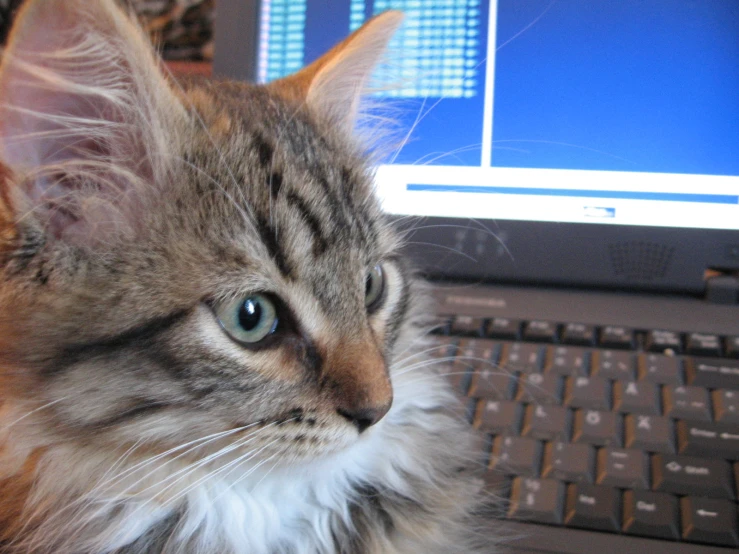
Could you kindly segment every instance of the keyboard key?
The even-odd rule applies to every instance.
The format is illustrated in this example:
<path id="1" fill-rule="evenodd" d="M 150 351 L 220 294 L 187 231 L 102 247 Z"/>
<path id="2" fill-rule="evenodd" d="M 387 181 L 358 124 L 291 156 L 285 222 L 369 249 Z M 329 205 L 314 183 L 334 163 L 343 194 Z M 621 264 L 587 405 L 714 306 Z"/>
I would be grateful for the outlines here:
<path id="1" fill-rule="evenodd" d="M 454 337 L 438 336 L 433 336 L 429 350 L 431 356 L 436 359 L 444 359 L 449 358 L 455 354 L 456 352 L 459 339 Z"/>
<path id="2" fill-rule="evenodd" d="M 451 385 L 455 393 L 464 397 L 469 386 L 469 382 L 470 378 L 469 373 L 469 366 L 462 364 L 455 364 L 448 373 L 444 375 L 447 380 Z"/>
<path id="3" fill-rule="evenodd" d="M 662 352 L 669 350 L 675 353 L 682 353 L 682 338 L 680 333 L 671 331 L 657 330 L 652 330 L 647 333 L 646 337 L 645 348 L 652 352 Z"/>
<path id="4" fill-rule="evenodd" d="M 596 333 L 595 329 L 592 325 L 588 325 L 576 323 L 569 323 L 564 326 L 562 334 L 562 342 L 566 344 L 587 346 L 591 346 L 595 344 Z"/>
<path id="5" fill-rule="evenodd" d="M 486 470 L 483 475 L 483 480 L 485 492 L 493 494 L 500 498 L 509 498 L 512 480 L 510 477 L 493 470 Z"/>
<path id="6" fill-rule="evenodd" d="M 711 334 L 692 333 L 687 336 L 686 345 L 686 353 L 701 356 L 721 356 L 722 351 L 721 346 L 721 341 L 719 336 Z"/>
<path id="7" fill-rule="evenodd" d="M 708 423 L 677 421 L 678 450 L 681 454 L 723 458 L 729 460 L 739 460 L 739 430 L 736 425 L 730 425 L 719 423 Z"/>
<path id="8" fill-rule="evenodd" d="M 739 360 L 702 358 L 692 358 L 687 365 L 688 376 L 690 384 L 713 389 L 730 389 L 739 390 Z"/>
<path id="9" fill-rule="evenodd" d="M 725 390 L 717 390 L 712 393 L 716 421 L 729 424 L 739 424 L 739 391 Z"/>
<path id="10" fill-rule="evenodd" d="M 557 375 L 551 374 L 532 373 L 532 374 L 523 374 L 520 379 L 518 393 L 516 398 L 520 402 L 549 405 L 555 405 L 561 403 L 563 385 L 563 379 Z"/>
<path id="11" fill-rule="evenodd" d="M 725 338 L 725 343 L 726 356 L 733 358 L 739 358 L 739 336 L 733 336 Z"/>
<path id="12" fill-rule="evenodd" d="M 629 381 L 635 379 L 634 362 L 633 353 L 607 350 L 595 351 L 593 357 L 593 366 L 595 375 L 605 379 Z"/>
<path id="13" fill-rule="evenodd" d="M 680 385 L 684 384 L 681 359 L 675 357 L 658 354 L 639 354 L 638 359 L 639 371 L 640 379 L 659 384 L 667 384 Z"/>
<path id="14" fill-rule="evenodd" d="M 524 327 L 523 340 L 535 342 L 556 342 L 557 338 L 557 331 L 558 327 L 556 323 L 545 321 L 533 320 L 535 321 L 529 321 Z"/>
<path id="15" fill-rule="evenodd" d="M 596 480 L 597 484 L 620 488 L 639 489 L 649 489 L 649 456 L 644 452 L 639 450 L 616 448 L 603 448 L 598 453 Z"/>
<path id="16" fill-rule="evenodd" d="M 585 408 L 605 411 L 610 410 L 611 400 L 611 382 L 599 376 L 592 377 L 575 377 L 567 379 L 565 394 L 565 403 L 569 406 L 575 408 Z"/>
<path id="17" fill-rule="evenodd" d="M 513 484 L 511 498 L 511 504 L 507 515 L 513 518 L 552 524 L 561 524 L 563 520 L 564 483 L 547 479 L 515 478 Z"/>
<path id="18" fill-rule="evenodd" d="M 481 318 L 463 315 L 459 315 L 451 320 L 450 334 L 454 335 L 480 337 L 484 335 L 483 333 L 485 321 Z"/>
<path id="19" fill-rule="evenodd" d="M 709 497 L 731 499 L 735 498 L 732 482 L 731 467 L 729 463 L 723 460 L 674 455 L 655 455 L 652 459 L 652 477 L 654 490 L 682 495 L 697 495 Z"/>
<path id="20" fill-rule="evenodd" d="M 542 470 L 543 477 L 572 482 L 583 482 L 592 483 L 594 479 L 595 459 L 595 448 L 587 444 L 572 444 L 559 441 L 548 443 L 545 448 Z"/>
<path id="21" fill-rule="evenodd" d="M 664 414 L 674 419 L 684 419 L 700 421 L 711 421 L 711 406 L 708 392 L 705 388 L 690 386 L 666 386 L 663 391 L 665 408 Z"/>
<path id="22" fill-rule="evenodd" d="M 462 340 L 457 344 L 454 360 L 446 376 L 458 394 L 465 395 L 469 387 L 473 371 L 479 367 L 488 368 L 494 363 L 493 356 L 495 351 L 496 343 L 491 341 L 475 340 Z"/>
<path id="23" fill-rule="evenodd" d="M 500 362 L 500 366 L 510 371 L 517 371 L 525 373 L 536 373 L 541 372 L 543 359 L 544 348 L 542 345 L 531 343 L 514 343 L 506 342 L 503 347 Z"/>
<path id="24" fill-rule="evenodd" d="M 522 322 L 518 320 L 503 318 L 495 318 L 489 321 L 485 330 L 486 337 L 510 340 L 519 340 L 520 336 L 520 331 L 522 326 Z"/>
<path id="25" fill-rule="evenodd" d="M 443 369 L 443 375 L 458 395 L 463 396 L 465 395 L 470 384 L 470 372 L 473 368 L 470 364 L 457 360 L 456 360 L 451 364 L 444 364 Z"/>
<path id="26" fill-rule="evenodd" d="M 604 348 L 632 349 L 634 345 L 634 340 L 633 331 L 629 328 L 618 326 L 606 326 L 601 329 L 599 341 L 600 346 Z"/>
<path id="27" fill-rule="evenodd" d="M 494 368 L 488 368 L 484 369 L 477 369 L 472 375 L 471 384 L 468 392 L 468 396 L 478 398 L 505 400 L 509 400 L 513 397 L 516 385 L 516 377 L 505 370 Z"/>
<path id="28" fill-rule="evenodd" d="M 459 419 L 463 420 L 468 424 L 472 424 L 476 406 L 476 400 L 464 397 L 460 397 L 457 402 L 449 406 L 450 413 Z"/>
<path id="29" fill-rule="evenodd" d="M 627 415 L 625 418 L 625 446 L 650 452 L 655 452 L 672 454 L 676 453 L 673 425 L 671 420 L 665 417 L 645 415 Z"/>
<path id="30" fill-rule="evenodd" d="M 614 532 L 620 531 L 621 510 L 620 491 L 614 488 L 596 485 L 580 484 L 570 484 L 567 489 L 567 495 L 565 511 L 565 525 Z"/>
<path id="31" fill-rule="evenodd" d="M 653 383 L 641 381 L 641 382 L 629 381 L 631 382 L 618 382 L 614 383 L 614 410 L 624 413 L 632 413 L 657 415 L 661 414 L 660 397 L 658 387 Z"/>
<path id="32" fill-rule="evenodd" d="M 493 448 L 489 468 L 508 475 L 519 475 L 536 477 L 538 475 L 541 461 L 542 445 L 538 440 L 522 437 L 498 436 L 493 443 Z"/>
<path id="33" fill-rule="evenodd" d="M 569 441 L 570 433 L 572 415 L 571 411 L 563 407 L 555 406 L 529 405 L 526 410 L 522 432 L 522 436 L 543 440 L 558 440 Z"/>
<path id="34" fill-rule="evenodd" d="M 500 348 L 500 343 L 492 340 L 482 339 L 465 338 L 458 341 L 458 346 L 456 350 L 456 356 L 468 358 L 468 361 L 485 366 L 487 366 L 494 362 Z"/>
<path id="35" fill-rule="evenodd" d="M 739 520 L 737 516 L 737 505 L 724 500 L 692 497 L 681 498 L 682 531 L 683 540 L 735 547 L 739 546 Z"/>
<path id="36" fill-rule="evenodd" d="M 589 373 L 589 351 L 583 348 L 568 346 L 557 346 L 548 348 L 545 372 L 566 376 L 587 376 Z"/>
<path id="37" fill-rule="evenodd" d="M 435 325 L 430 332 L 435 335 L 449 335 L 450 330 L 452 317 L 450 316 L 439 315 L 434 321 Z"/>
<path id="38" fill-rule="evenodd" d="M 623 531 L 629 534 L 674 540 L 678 540 L 680 536 L 678 513 L 678 499 L 671 495 L 640 490 L 625 491 L 623 498 L 624 506 L 624 516 Z"/>
<path id="39" fill-rule="evenodd" d="M 486 469 L 489 464 L 490 459 L 492 452 L 493 442 L 495 437 L 491 435 L 487 434 L 479 433 L 476 438 L 474 445 L 482 454 L 481 458 L 482 464 Z"/>
<path id="40" fill-rule="evenodd" d="M 517 435 L 520 428 L 523 411 L 523 405 L 516 402 L 493 400 L 480 400 L 477 404 L 473 421 L 473 425 L 482 431 L 492 434 L 504 434 Z"/>
<path id="41" fill-rule="evenodd" d="M 623 423 L 620 415 L 616 413 L 591 410 L 578 410 L 575 414 L 573 436 L 573 442 L 580 443 L 586 443 L 598 446 L 614 446 L 619 447 L 623 446 L 622 438 L 623 434 Z"/>

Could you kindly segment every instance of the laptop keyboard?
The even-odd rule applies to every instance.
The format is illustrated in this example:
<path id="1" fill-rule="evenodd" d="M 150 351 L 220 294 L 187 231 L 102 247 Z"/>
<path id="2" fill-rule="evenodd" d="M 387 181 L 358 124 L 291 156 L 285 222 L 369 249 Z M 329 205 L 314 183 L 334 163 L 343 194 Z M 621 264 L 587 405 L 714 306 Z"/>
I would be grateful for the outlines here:
<path id="1" fill-rule="evenodd" d="M 445 316 L 434 337 L 436 357 L 451 360 L 447 377 L 464 401 L 470 423 L 485 434 L 485 480 L 490 490 L 507 499 L 505 517 L 539 523 L 728 547 L 739 547 L 739 338 L 699 333 L 688 334 L 662 330 L 635 330 L 618 326 L 596 326 L 573 323 Z"/>

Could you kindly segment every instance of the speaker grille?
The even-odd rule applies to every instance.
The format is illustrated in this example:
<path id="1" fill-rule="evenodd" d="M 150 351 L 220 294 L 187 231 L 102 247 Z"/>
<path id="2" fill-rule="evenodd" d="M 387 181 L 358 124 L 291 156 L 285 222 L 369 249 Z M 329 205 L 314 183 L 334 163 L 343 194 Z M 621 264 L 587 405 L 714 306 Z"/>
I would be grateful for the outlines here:
<path id="1" fill-rule="evenodd" d="M 666 275 L 675 248 L 664 244 L 641 241 L 629 241 L 627 242 L 613 243 L 608 246 L 609 254 L 614 274 L 619 277 L 631 281 L 649 281 L 662 278 Z"/>

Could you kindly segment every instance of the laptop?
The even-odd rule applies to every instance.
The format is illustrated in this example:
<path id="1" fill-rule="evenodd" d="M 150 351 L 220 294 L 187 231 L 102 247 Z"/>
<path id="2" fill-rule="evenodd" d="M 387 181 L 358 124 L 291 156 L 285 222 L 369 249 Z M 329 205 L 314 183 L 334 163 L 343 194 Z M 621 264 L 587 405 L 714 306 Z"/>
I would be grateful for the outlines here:
<path id="1" fill-rule="evenodd" d="M 402 147 L 389 154 L 377 170 L 377 187 L 385 209 L 409 230 L 409 252 L 432 282 L 440 321 L 434 335 L 439 354 L 453 359 L 450 379 L 464 401 L 469 421 L 488 437 L 481 455 L 488 485 L 505 499 L 501 520 L 490 524 L 511 534 L 510 551 L 543 553 L 642 552 L 681 554 L 726 552 L 739 547 L 739 74 L 739 4 L 734 0 L 366 0 L 218 0 L 214 73 L 265 82 L 297 70 L 375 14 L 391 8 L 405 11 L 407 20 L 392 45 L 390 61 L 375 75 L 375 101 L 390 107 L 401 129 L 412 129 Z M 487 372 L 492 363 L 506 371 Z"/>

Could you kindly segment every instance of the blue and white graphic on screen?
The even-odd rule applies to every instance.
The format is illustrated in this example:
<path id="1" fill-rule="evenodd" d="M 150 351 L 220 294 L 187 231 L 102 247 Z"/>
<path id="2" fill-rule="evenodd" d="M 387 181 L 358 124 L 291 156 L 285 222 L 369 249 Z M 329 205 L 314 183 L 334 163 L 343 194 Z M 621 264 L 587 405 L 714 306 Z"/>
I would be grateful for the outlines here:
<path id="1" fill-rule="evenodd" d="M 304 59 L 306 0 L 264 0 L 262 6 L 262 15 L 260 28 L 259 61 L 259 81 L 266 82 L 279 78 L 294 72 L 301 68 L 304 64 Z"/>

